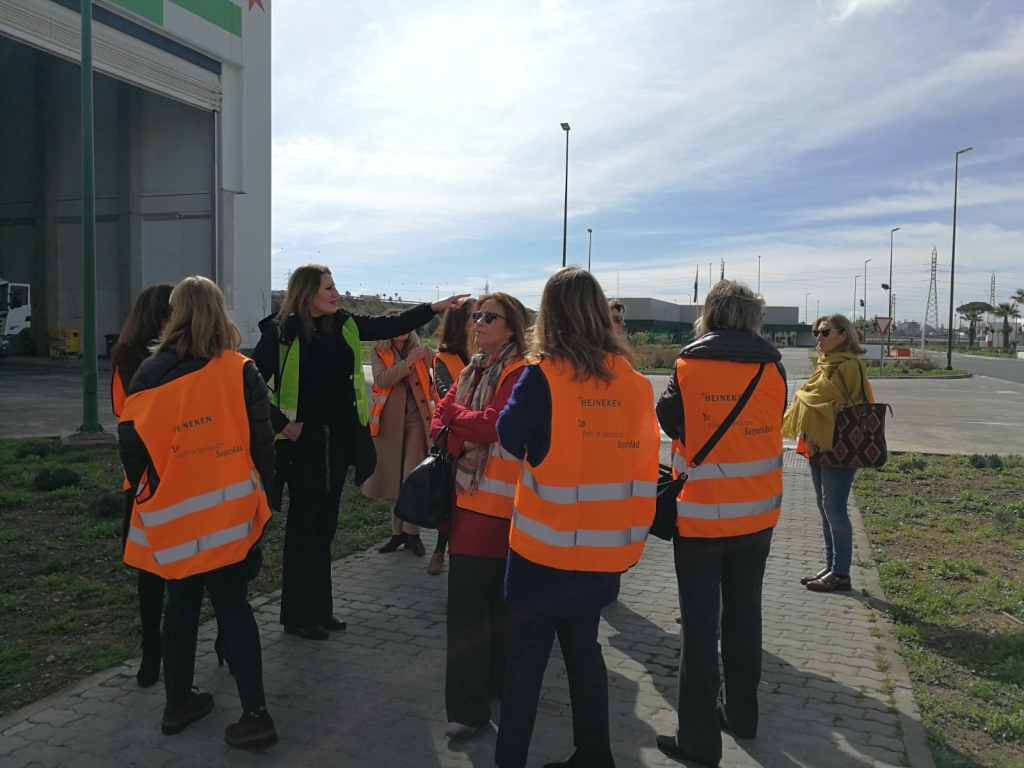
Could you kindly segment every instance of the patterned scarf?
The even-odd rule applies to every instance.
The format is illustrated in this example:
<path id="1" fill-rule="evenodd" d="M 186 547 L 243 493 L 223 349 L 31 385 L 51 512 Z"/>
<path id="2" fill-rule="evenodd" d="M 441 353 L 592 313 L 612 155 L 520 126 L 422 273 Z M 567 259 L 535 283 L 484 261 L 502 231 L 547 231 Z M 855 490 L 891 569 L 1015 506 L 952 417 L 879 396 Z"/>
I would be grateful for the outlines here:
<path id="1" fill-rule="evenodd" d="M 472 411 L 483 411 L 492 401 L 502 373 L 506 366 L 519 356 L 515 343 L 509 343 L 492 354 L 481 352 L 473 356 L 469 364 L 460 374 L 457 386 L 456 403 Z M 486 468 L 490 451 L 490 444 L 475 445 L 465 452 L 458 460 L 456 472 L 456 484 L 458 489 L 471 495 L 475 493 Z"/>

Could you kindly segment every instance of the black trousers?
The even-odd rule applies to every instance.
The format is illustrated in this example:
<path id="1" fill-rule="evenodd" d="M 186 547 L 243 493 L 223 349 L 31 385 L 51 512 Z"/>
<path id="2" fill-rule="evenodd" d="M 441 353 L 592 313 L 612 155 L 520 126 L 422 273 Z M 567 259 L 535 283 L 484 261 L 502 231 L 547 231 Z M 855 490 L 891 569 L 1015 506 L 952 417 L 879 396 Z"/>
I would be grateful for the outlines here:
<path id="1" fill-rule="evenodd" d="M 599 613 L 567 617 L 548 617 L 532 616 L 510 608 L 508 642 L 500 724 L 495 753 L 495 762 L 501 768 L 525 768 L 544 675 L 556 633 L 557 634 L 568 676 L 575 748 L 588 751 L 606 751 L 610 749 L 608 688 L 607 671 L 598 639 Z"/>
<path id="2" fill-rule="evenodd" d="M 168 599 L 164 618 L 163 643 L 165 687 L 168 706 L 178 704 L 189 697 L 193 682 L 199 618 L 204 586 L 208 590 L 221 631 L 227 643 L 241 703 L 245 712 L 254 712 L 265 705 L 260 638 L 256 620 L 246 597 L 247 583 L 257 575 L 262 561 L 262 550 L 252 549 L 244 560 L 238 563 L 184 579 L 167 581 Z"/>
<path id="3" fill-rule="evenodd" d="M 300 439 L 290 446 L 290 464 L 287 475 L 289 499 L 282 567 L 282 590 L 280 622 L 287 627 L 308 627 L 328 619 L 333 613 L 331 565 L 331 545 L 337 529 L 340 501 L 347 467 L 341 467 L 340 451 L 331 447 L 329 430 L 322 425 L 304 424 Z"/>
<path id="4" fill-rule="evenodd" d="M 142 570 L 138 570 L 137 585 L 142 635 L 141 642 L 145 654 L 160 653 L 160 642 L 161 634 L 160 623 L 164 605 L 165 580 L 161 577 Z M 122 493 L 123 510 L 122 543 L 124 549 L 129 529 L 135 494 L 134 490 L 128 489 Z"/>
<path id="5" fill-rule="evenodd" d="M 763 577 L 771 543 L 772 528 L 754 534 L 713 539 L 675 537 L 673 546 L 681 609 L 681 654 L 678 689 L 678 746 L 695 757 L 715 761 L 721 760 L 722 744 L 716 706 L 720 683 L 718 657 L 718 628 L 721 615 L 721 655 L 725 681 L 726 716 L 732 726 L 742 732 L 756 733 L 758 721 L 757 691 L 761 674 L 762 648 L 762 624 L 761 601 Z"/>
<path id="6" fill-rule="evenodd" d="M 447 657 L 445 695 L 448 721 L 480 728 L 487 726 L 491 717 L 489 697 L 502 692 L 506 641 L 503 585 L 506 559 L 453 555 L 450 559 L 447 612 Z"/>

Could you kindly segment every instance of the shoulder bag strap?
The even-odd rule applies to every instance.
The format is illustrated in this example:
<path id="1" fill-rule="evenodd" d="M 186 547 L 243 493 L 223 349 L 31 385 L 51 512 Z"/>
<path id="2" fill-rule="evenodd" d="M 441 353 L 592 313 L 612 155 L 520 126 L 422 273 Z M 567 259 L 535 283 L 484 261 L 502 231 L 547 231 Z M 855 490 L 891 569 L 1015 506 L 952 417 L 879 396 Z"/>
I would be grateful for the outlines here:
<path id="1" fill-rule="evenodd" d="M 835 375 L 838 375 L 846 394 L 846 402 L 849 403 L 850 399 L 851 391 L 844 376 L 838 366 L 835 368 Z M 863 402 L 868 403 L 866 395 L 866 387 L 864 388 L 864 395 Z"/>
<path id="2" fill-rule="evenodd" d="M 731 426 L 749 401 L 761 378 L 767 363 L 761 363 L 757 372 L 746 388 L 739 401 L 716 431 L 690 463 L 691 469 L 700 466 Z"/>

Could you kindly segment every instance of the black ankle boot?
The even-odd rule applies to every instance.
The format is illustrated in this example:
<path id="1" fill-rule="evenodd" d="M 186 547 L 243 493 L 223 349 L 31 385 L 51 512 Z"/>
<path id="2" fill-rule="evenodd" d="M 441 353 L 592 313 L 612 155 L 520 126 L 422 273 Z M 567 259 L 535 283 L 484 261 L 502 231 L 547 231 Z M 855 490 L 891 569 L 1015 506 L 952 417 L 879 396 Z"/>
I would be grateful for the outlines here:
<path id="1" fill-rule="evenodd" d="M 218 661 L 218 666 L 224 666 L 225 661 L 227 663 L 228 671 L 231 676 L 234 676 L 228 644 L 223 635 L 218 633 L 214 645 L 214 649 L 216 653 Z"/>
<path id="2" fill-rule="evenodd" d="M 577 749 L 569 759 L 563 762 L 548 763 L 543 768 L 614 768 L 615 766 L 613 755 L 610 750 L 606 751 L 592 751 Z"/>
<path id="3" fill-rule="evenodd" d="M 160 636 L 151 639 L 144 637 L 142 643 L 143 653 L 142 660 L 136 678 L 139 686 L 145 688 L 152 686 L 158 681 L 161 664 L 161 645 Z"/>
<path id="4" fill-rule="evenodd" d="M 389 553 L 397 551 L 402 546 L 407 544 L 407 539 L 405 534 L 400 534 L 398 535 L 393 535 L 388 543 L 378 549 L 378 553 Z"/>

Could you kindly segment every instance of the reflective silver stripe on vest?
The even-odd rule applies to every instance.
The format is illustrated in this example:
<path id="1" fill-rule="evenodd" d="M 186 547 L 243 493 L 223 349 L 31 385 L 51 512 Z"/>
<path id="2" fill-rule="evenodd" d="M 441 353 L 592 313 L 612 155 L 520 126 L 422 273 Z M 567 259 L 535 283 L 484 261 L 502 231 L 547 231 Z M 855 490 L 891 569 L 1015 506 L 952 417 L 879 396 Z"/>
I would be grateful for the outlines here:
<path id="1" fill-rule="evenodd" d="M 606 548 L 616 548 L 647 541 L 649 526 L 635 526 L 619 530 L 603 530 L 581 529 L 574 531 L 559 531 L 520 513 L 517 508 L 513 510 L 513 528 L 522 532 L 548 545 L 561 548 L 568 548 L 580 546 Z"/>
<path id="2" fill-rule="evenodd" d="M 753 516 L 771 512 L 780 508 L 782 501 L 782 494 L 770 498 L 751 502 L 726 503 L 720 504 L 703 504 L 692 502 L 676 501 L 677 516 L 686 518 L 710 520 L 729 519 Z"/>
<path id="3" fill-rule="evenodd" d="M 385 403 L 387 399 L 387 395 L 372 395 L 372 403 L 375 404 L 381 403 L 381 404 Z"/>
<path id="4" fill-rule="evenodd" d="M 676 455 L 672 464 L 678 471 L 687 475 L 689 481 L 744 478 L 754 477 L 783 469 L 783 459 L 781 455 L 763 459 L 744 462 L 716 463 L 705 463 L 696 468 L 686 467 L 683 457 Z"/>
<path id="5" fill-rule="evenodd" d="M 149 548 L 148 539 L 144 530 L 135 526 L 130 526 L 128 531 L 127 540 L 146 548 Z"/>
<path id="6" fill-rule="evenodd" d="M 154 558 L 158 564 L 162 566 L 181 561 L 197 555 L 201 552 L 236 542 L 246 538 L 253 529 L 254 521 L 250 520 L 242 524 L 230 528 L 215 532 L 195 540 L 153 553 Z"/>
<path id="7" fill-rule="evenodd" d="M 521 460 L 516 457 L 502 448 L 500 443 L 491 443 L 490 457 L 495 457 L 514 462 L 519 463 Z"/>
<path id="8" fill-rule="evenodd" d="M 189 515 L 215 507 L 221 504 L 243 498 L 257 491 L 262 493 L 262 482 L 252 471 L 248 480 L 232 484 L 220 489 L 192 497 L 159 510 L 151 511 L 145 511 L 139 510 L 139 518 L 145 527 L 155 527 Z"/>
<path id="9" fill-rule="evenodd" d="M 637 480 L 618 483 L 590 484 L 582 484 L 578 486 L 562 487 L 538 483 L 532 473 L 524 467 L 522 478 L 523 485 L 534 491 L 540 499 L 552 503 L 565 505 L 589 501 L 609 501 L 624 500 L 634 497 L 656 498 L 657 482 Z"/>
<path id="10" fill-rule="evenodd" d="M 509 498 L 515 498 L 516 484 L 504 482 L 493 478 L 485 477 L 478 483 L 477 492 L 485 492 Z"/>
<path id="11" fill-rule="evenodd" d="M 371 415 L 371 416 L 368 423 L 371 424 L 379 424 L 380 420 L 378 415 Z"/>

